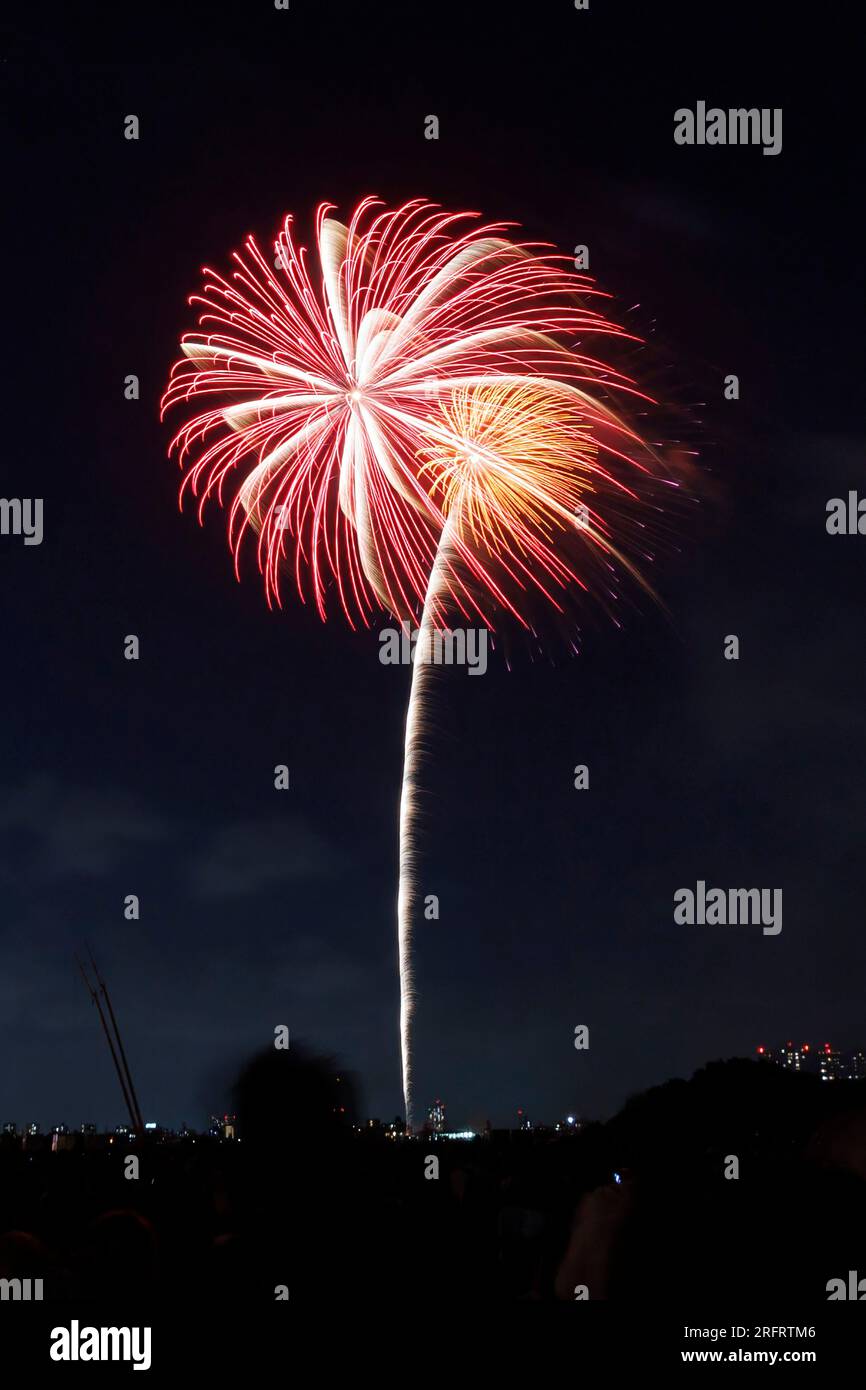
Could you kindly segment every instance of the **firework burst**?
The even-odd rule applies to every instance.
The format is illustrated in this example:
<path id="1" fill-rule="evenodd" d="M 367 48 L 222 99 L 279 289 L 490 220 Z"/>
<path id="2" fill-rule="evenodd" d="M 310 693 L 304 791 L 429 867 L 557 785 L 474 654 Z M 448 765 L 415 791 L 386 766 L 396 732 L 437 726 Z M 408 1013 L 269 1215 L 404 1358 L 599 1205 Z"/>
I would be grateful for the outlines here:
<path id="1" fill-rule="evenodd" d="M 171 444 L 184 470 L 180 494 L 197 497 L 199 518 L 211 498 L 229 507 L 229 536 L 238 572 L 244 535 L 253 531 L 268 603 L 281 603 L 281 576 L 291 572 L 300 595 L 325 618 L 330 592 L 352 625 L 370 623 L 382 607 L 403 621 L 419 618 L 423 638 L 453 610 L 493 627 L 505 615 L 525 626 L 527 601 L 539 594 L 558 609 L 574 589 L 605 599 L 622 571 L 643 582 L 631 555 L 640 553 L 642 489 L 658 472 L 658 459 L 609 401 L 647 400 L 628 377 L 582 351 L 586 337 L 629 337 L 589 304 L 601 293 L 547 248 L 507 239 L 508 224 L 479 225 L 474 214 L 452 214 L 417 199 L 391 211 L 366 198 L 346 226 L 323 204 L 316 215 L 316 267 L 294 240 L 292 220 L 287 217 L 270 261 L 250 236 L 229 279 L 206 269 L 197 330 L 185 336 L 161 408 L 213 398 L 181 427 Z M 410 688 L 400 815 L 399 951 L 403 1080 L 408 1124 L 412 1124 L 412 924 L 414 912 L 418 774 L 423 752 L 430 665 L 415 661 Z"/>

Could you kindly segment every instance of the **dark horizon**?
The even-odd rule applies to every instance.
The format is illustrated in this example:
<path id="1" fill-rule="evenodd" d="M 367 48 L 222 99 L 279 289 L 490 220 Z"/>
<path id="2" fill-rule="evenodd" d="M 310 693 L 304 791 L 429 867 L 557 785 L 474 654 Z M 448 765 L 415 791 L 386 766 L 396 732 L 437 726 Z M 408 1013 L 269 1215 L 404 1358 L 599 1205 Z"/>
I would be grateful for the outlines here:
<path id="1" fill-rule="evenodd" d="M 490 1126 L 494 1130 L 518 1132 L 524 1127 L 521 1114 L 529 1127 L 553 1129 L 572 1115 L 578 1125 L 607 1123 L 621 1113 L 624 1107 L 646 1092 L 633 1091 L 624 1097 L 620 1105 L 608 1113 L 589 1113 L 576 1105 L 568 1106 L 555 1115 L 541 1115 L 526 1096 L 518 1100 L 506 1123 Z M 47 1123 L 29 1112 L 26 1119 L 6 1114 L 0 1115 L 0 1136 L 7 1124 L 14 1122 L 18 1136 L 25 1134 L 31 1124 L 36 1123 L 42 1136 L 48 1136 L 60 1125 L 67 1125 L 69 1134 L 80 1134 L 83 1126 L 94 1124 L 99 1135 L 134 1128 L 128 1118 L 116 1117 L 114 1123 L 78 1116 L 73 1124 L 57 1116 Z M 231 1116 L 232 1096 L 228 1093 L 216 1098 L 209 1110 L 192 1116 L 186 1115 L 179 1120 L 168 1119 L 160 1113 L 158 1105 L 146 1111 L 145 1123 L 179 1136 L 185 1128 L 197 1135 L 206 1135 L 210 1130 L 197 1127 L 200 1120 Z M 765 1062 L 794 1073 L 793 1064 L 782 1064 L 769 1045 L 760 1044 L 747 1055 L 729 1054 L 707 1059 L 698 1065 L 690 1076 L 669 1076 L 649 1083 L 645 1091 L 655 1091 L 671 1082 L 692 1080 L 707 1069 L 737 1062 Z M 866 1080 L 866 1046 L 810 1045 L 817 1054 L 826 1046 L 844 1060 L 845 1069 L 841 1082 Z M 445 1104 L 448 1131 L 462 1131 L 467 1128 L 454 1113 L 447 1096 L 439 1092 L 420 1102 L 416 1133 L 429 1124 L 429 1111 L 434 1104 Z M 354 1128 L 378 1121 L 385 1128 L 392 1126 L 395 1119 L 403 1120 L 399 1111 L 392 1115 L 360 1110 Z M 363 1078 L 343 1067 L 338 1058 L 327 1058 L 335 1069 L 348 1071 L 362 1100 L 364 1095 Z M 802 1074 L 819 1077 L 818 1068 L 804 1062 Z M 849 1075 L 854 1058 L 860 1059 L 857 1075 Z M 480 1136 L 484 1133 L 485 1120 L 473 1131 Z"/>
<path id="2" fill-rule="evenodd" d="M 785 1076 L 787 1085 L 794 1078 L 813 1088 L 817 1082 L 826 1099 L 828 1112 L 851 1110 L 854 1093 L 844 1082 L 859 1087 L 858 1095 L 866 1091 L 866 1049 L 832 1049 L 831 1063 L 826 1072 L 821 1054 L 831 1052 L 830 1043 L 814 1050 L 816 1055 L 804 1057 L 800 1047 L 786 1053 L 788 1044 L 778 1051 L 760 1046 L 749 1057 L 729 1056 L 706 1060 L 689 1078 L 669 1077 L 650 1086 L 646 1091 L 630 1095 L 616 1112 L 608 1115 L 590 1115 L 575 1108 L 556 1116 L 540 1116 L 529 1103 L 516 1108 L 508 1123 L 498 1126 L 485 1124 L 469 1131 L 452 1114 L 446 1097 L 437 1096 L 421 1108 L 415 1130 L 404 1138 L 484 1138 L 486 1134 L 532 1132 L 567 1137 L 593 1127 L 614 1125 L 635 1109 L 674 1086 L 693 1086 L 711 1077 L 741 1075 L 744 1062 Z M 44 1126 L 32 1118 L 23 1124 L 6 1117 L 0 1121 L 0 1137 L 23 1139 L 30 1135 L 32 1123 L 38 1124 L 34 1136 L 44 1140 L 61 1133 L 70 1138 L 102 1138 L 124 1132 L 131 1138 L 137 1129 L 139 1140 L 158 1139 L 162 1134 L 181 1140 L 185 1135 L 231 1142 L 244 1137 L 237 1113 L 237 1091 L 232 1092 L 226 1113 L 216 1106 L 208 1115 L 207 1128 L 185 1120 L 179 1125 L 164 1123 L 158 1115 L 150 1114 L 140 1129 L 129 1119 L 102 1126 L 86 1119 L 67 1126 L 65 1119 Z M 340 1121 L 351 1133 L 368 1133 L 375 1127 L 384 1132 L 405 1130 L 401 1114 L 390 1117 L 364 1113 L 359 1103 L 363 1093 L 356 1076 L 346 1072 L 335 1058 L 319 1058 L 302 1047 L 300 1058 L 295 1057 L 295 1066 L 324 1065 L 338 1080 L 348 1080 L 353 1110 Z M 279 1139 L 281 1122 L 274 1114 L 275 1134 Z M 215 1129 L 229 1125 L 232 1133 L 217 1134 Z M 831 1080 L 838 1082 L 828 1091 L 820 1083 Z M 270 1059 L 270 1052 L 263 1051 L 256 1060 Z M 9 1123 L 16 1125 L 13 1136 L 6 1133 Z"/>

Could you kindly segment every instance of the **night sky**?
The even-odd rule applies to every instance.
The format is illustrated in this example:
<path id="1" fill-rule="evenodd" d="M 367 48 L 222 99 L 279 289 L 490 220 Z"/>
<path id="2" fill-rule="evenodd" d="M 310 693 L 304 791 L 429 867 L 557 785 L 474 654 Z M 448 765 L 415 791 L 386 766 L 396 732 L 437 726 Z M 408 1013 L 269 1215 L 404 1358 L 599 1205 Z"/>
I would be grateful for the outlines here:
<path id="1" fill-rule="evenodd" d="M 401 1110 L 395 933 L 396 829 L 408 670 L 379 664 L 377 630 L 353 634 L 337 614 L 324 626 L 286 584 L 283 611 L 268 612 L 251 553 L 235 582 L 221 512 L 178 514 L 176 470 L 157 408 L 204 262 L 221 268 L 249 231 L 267 245 L 290 210 L 306 230 L 320 200 L 346 211 L 371 192 L 392 204 L 415 195 L 522 224 L 527 237 L 590 249 L 590 271 L 615 298 L 611 313 L 648 341 L 635 362 L 701 457 L 697 496 L 654 576 L 672 616 L 644 602 L 625 611 L 621 629 L 587 609 L 577 657 L 554 639 L 544 660 L 516 647 L 509 672 L 496 654 L 483 680 L 453 669 L 440 684 L 435 761 L 429 766 L 421 892 L 440 895 L 441 920 L 417 925 L 417 1110 L 441 1095 L 454 1125 L 611 1114 L 628 1095 L 716 1059 L 789 1039 L 864 1046 L 864 572 L 866 536 L 828 537 L 826 501 L 866 487 L 862 382 L 862 235 L 849 206 L 863 180 L 844 29 L 797 24 L 789 5 L 590 4 L 363 6 L 292 0 L 288 13 L 257 4 L 112 7 L 104 17 L 44 6 L 8 26 L 3 42 L 9 140 L 4 303 L 8 328 L 3 496 L 44 498 L 44 544 L 0 536 L 3 681 L 0 747 L 0 1121 L 113 1125 L 126 1118 L 108 1054 L 72 957 L 89 939 L 112 992 L 146 1120 L 198 1126 L 227 1103 L 232 1075 L 279 1025 L 358 1075 L 364 1114 L 389 1119 Z M 783 108 L 783 153 L 674 145 L 674 110 L 697 103 Z M 783 888 L 784 928 L 677 926 L 672 894 L 702 878 L 711 886 Z M 274 764 L 290 765 L 291 791 L 273 790 Z M 123 920 L 127 893 L 141 895 L 141 921 Z M 590 790 L 573 790 L 575 764 L 589 764 Z M 590 1051 L 574 1051 L 575 1025 L 590 1025 Z M 141 660 L 123 660 L 123 638 L 139 635 Z M 722 659 L 729 633 L 741 637 L 740 662 Z M 739 375 L 740 401 L 723 399 L 725 374 Z M 141 377 L 141 400 L 124 400 L 126 374 Z M 127 113 L 141 119 L 139 142 L 122 138 Z M 442 123 L 438 142 L 422 134 L 430 112 Z"/>

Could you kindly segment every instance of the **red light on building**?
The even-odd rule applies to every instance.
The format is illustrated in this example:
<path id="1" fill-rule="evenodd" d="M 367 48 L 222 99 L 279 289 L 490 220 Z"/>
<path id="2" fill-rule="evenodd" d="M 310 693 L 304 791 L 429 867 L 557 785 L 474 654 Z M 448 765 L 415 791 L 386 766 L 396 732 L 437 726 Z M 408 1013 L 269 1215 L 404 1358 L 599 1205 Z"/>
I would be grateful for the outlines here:
<path id="1" fill-rule="evenodd" d="M 759 1046 L 756 1051 L 760 1054 L 763 1054 L 765 1050 L 763 1046 Z"/>

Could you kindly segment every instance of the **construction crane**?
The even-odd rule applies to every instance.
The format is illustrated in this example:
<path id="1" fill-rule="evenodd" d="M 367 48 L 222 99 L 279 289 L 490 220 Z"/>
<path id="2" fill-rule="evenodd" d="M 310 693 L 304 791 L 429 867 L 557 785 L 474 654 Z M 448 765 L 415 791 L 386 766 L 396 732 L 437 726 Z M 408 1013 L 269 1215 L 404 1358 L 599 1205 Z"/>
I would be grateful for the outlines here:
<path id="1" fill-rule="evenodd" d="M 100 973 L 89 945 L 87 949 L 96 982 L 96 988 L 92 985 L 84 966 L 76 953 L 75 959 L 86 987 L 97 1010 L 102 1028 L 106 1038 L 134 1131 L 140 1133 L 145 1130 L 138 1101 L 120 1033 L 106 984 Z M 114 1034 L 110 1031 L 100 996 L 101 992 Z"/>

